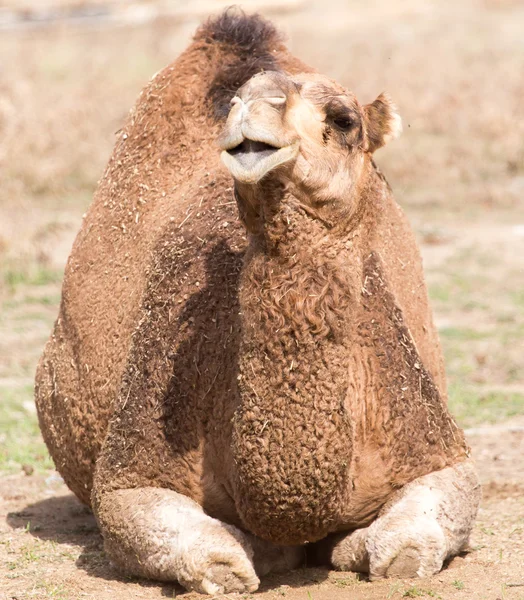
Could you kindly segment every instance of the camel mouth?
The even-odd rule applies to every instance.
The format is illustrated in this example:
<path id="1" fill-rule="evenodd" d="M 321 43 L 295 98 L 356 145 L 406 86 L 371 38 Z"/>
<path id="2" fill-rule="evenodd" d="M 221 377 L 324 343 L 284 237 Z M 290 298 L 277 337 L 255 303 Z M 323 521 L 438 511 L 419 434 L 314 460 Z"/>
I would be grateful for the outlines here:
<path id="1" fill-rule="evenodd" d="M 244 139 L 241 143 L 226 151 L 232 156 L 245 168 L 248 169 L 253 167 L 255 162 L 268 157 L 279 150 L 280 148 L 267 143 L 248 139 Z"/>
<path id="2" fill-rule="evenodd" d="M 296 144 L 280 147 L 265 142 L 243 138 L 242 141 L 233 147 L 224 149 L 221 155 L 222 160 L 234 178 L 243 183 L 249 183 L 254 184 L 261 180 L 266 174 L 295 157 L 298 151 L 298 145 Z"/>

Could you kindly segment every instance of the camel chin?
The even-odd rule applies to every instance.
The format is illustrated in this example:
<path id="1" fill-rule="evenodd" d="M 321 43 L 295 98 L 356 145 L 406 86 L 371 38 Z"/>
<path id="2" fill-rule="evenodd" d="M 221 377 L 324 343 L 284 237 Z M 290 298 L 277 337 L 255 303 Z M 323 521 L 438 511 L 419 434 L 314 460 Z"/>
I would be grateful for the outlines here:
<path id="1" fill-rule="evenodd" d="M 59 315 L 36 372 L 35 397 L 42 434 L 57 468 L 72 491 L 94 511 L 103 536 L 107 557 L 128 575 L 180 583 L 189 590 L 213 595 L 253 592 L 267 573 L 297 568 L 309 553 L 335 568 L 367 572 L 370 578 L 430 576 L 466 546 L 478 508 L 481 490 L 463 433 L 448 412 L 443 358 L 429 303 L 416 240 L 386 181 L 373 160 L 373 153 L 400 133 L 401 122 L 393 103 L 385 93 L 363 106 L 353 93 L 292 57 L 270 22 L 231 9 L 202 25 L 184 54 L 150 80 L 125 123 L 67 262 Z"/>

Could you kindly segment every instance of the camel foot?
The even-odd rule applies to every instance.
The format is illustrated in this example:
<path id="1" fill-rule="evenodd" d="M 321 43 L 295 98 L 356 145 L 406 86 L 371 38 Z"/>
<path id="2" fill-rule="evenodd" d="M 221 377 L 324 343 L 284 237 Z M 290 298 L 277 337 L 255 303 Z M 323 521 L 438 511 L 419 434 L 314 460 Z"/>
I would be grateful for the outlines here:
<path id="1" fill-rule="evenodd" d="M 467 544 L 480 502 L 480 487 L 474 465 L 470 460 L 419 478 L 402 488 L 383 508 L 380 515 L 368 528 L 365 543 L 369 558 L 369 573 L 372 580 L 387 577 L 424 577 L 440 572 L 445 560 L 459 553 Z"/>
<path id="2" fill-rule="evenodd" d="M 244 593 L 255 591 L 260 584 L 254 568 L 253 559 L 253 552 L 243 533 L 238 529 L 215 520 L 212 524 L 207 521 L 208 517 L 199 525 L 194 523 L 194 537 L 191 543 L 187 543 L 183 555 L 178 558 L 177 579 L 186 589 L 213 595 L 237 592 Z"/>
<path id="3" fill-rule="evenodd" d="M 106 552 L 111 560 L 126 573 L 162 581 L 177 581 L 187 589 L 207 594 L 247 593 L 255 591 L 260 583 L 254 567 L 254 551 L 247 535 L 234 526 L 224 523 L 205 514 L 200 506 L 187 497 L 168 490 L 156 488 L 137 488 L 104 493 L 94 508 L 104 537 Z"/>
<path id="4" fill-rule="evenodd" d="M 435 518 L 435 514 L 438 509 L 430 490 L 426 490 L 410 497 L 411 502 L 406 502 L 396 505 L 397 510 L 389 514 L 387 519 L 381 520 L 376 526 L 372 525 L 365 543 L 370 556 L 370 580 L 386 577 L 398 577 L 403 578 L 428 576 L 440 571 L 447 554 L 445 534 Z M 407 523 L 401 519 L 400 514 L 404 510 L 406 515 L 422 506 L 427 515 L 413 515 Z"/>
<path id="5" fill-rule="evenodd" d="M 334 534 L 316 544 L 315 559 L 325 562 L 326 557 L 336 569 L 368 573 L 372 580 L 387 577 L 424 577 L 439 572 L 445 560 L 459 553 L 467 544 L 476 516 L 480 499 L 480 486 L 473 462 L 469 460 L 416 479 L 401 489 L 389 499 L 374 522 L 368 527 L 345 533 Z"/>
<path id="6" fill-rule="evenodd" d="M 271 572 L 284 572 L 295 569 L 305 562 L 305 550 L 303 546 L 278 546 L 250 534 L 246 534 L 249 541 L 254 551 L 254 564 L 257 575 L 262 577 Z"/>
<path id="7" fill-rule="evenodd" d="M 351 571 L 365 573 L 369 573 L 369 555 L 366 548 L 366 541 L 369 528 L 360 528 L 349 533 L 339 534 L 335 536 L 331 543 L 330 554 L 330 561 L 335 569 L 343 571 Z"/>

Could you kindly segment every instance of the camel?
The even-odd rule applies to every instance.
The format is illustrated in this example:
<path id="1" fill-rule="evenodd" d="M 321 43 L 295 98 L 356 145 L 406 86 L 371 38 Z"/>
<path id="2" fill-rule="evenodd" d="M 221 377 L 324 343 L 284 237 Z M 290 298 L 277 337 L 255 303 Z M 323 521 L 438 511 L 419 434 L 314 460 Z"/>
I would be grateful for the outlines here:
<path id="1" fill-rule="evenodd" d="M 429 576 L 466 546 L 479 504 L 480 486 L 463 434 L 447 411 L 445 372 L 414 236 L 385 179 L 372 159 L 373 153 L 400 132 L 400 118 L 387 94 L 364 106 L 346 89 L 292 57 L 274 27 L 263 18 L 229 10 L 201 26 L 187 50 L 149 82 L 127 119 L 66 265 L 59 316 L 36 373 L 36 401 L 41 430 L 56 466 L 71 490 L 95 512 L 109 559 L 130 575 L 180 583 L 188 589 L 210 594 L 254 591 L 268 572 L 300 566 L 306 551 L 336 568 L 368 573 L 370 578 Z"/>

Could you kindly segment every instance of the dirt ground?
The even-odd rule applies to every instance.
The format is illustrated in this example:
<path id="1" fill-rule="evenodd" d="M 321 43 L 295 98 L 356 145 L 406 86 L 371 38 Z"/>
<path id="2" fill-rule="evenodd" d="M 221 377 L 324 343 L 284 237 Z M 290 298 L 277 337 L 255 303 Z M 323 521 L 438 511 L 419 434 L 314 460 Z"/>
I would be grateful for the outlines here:
<path id="1" fill-rule="evenodd" d="M 468 553 L 454 559 L 439 575 L 426 580 L 370 582 L 353 574 L 309 568 L 263 580 L 260 592 L 243 597 L 298 600 L 432 598 L 451 600 L 524 600 L 524 101 L 524 2 L 520 0 L 399 0 L 257 1 L 244 3 L 268 16 L 285 32 L 296 55 L 353 90 L 362 102 L 370 102 L 385 88 L 397 103 L 405 125 L 402 137 L 378 153 L 377 160 L 412 223 L 421 247 L 430 294 L 446 358 L 451 410 L 466 431 L 483 481 L 484 498 Z M 55 472 L 39 433 L 32 399 L 34 368 L 57 315 L 62 273 L 73 240 L 124 117 L 147 80 L 184 48 L 203 14 L 227 4 L 223 0 L 169 1 L 0 0 L 0 343 L 0 600 L 57 599 L 197 598 L 176 586 L 126 579 L 109 565 L 92 515 L 69 492 Z M 44 10 L 44 5 L 60 6 L 60 11 Z"/>
<path id="2" fill-rule="evenodd" d="M 265 578 L 256 599 L 323 600 L 350 598 L 356 600 L 373 600 L 408 597 L 428 597 L 463 600 L 524 600 L 524 425 L 524 417 L 502 426 L 487 426 L 469 430 L 469 440 L 481 474 L 484 488 L 484 497 L 468 553 L 456 558 L 439 574 L 428 579 L 412 580 L 387 580 L 371 583 L 356 574 L 330 571 L 317 568 L 304 568 L 294 572 Z M 0 481 L 0 562 L 7 569 L 0 576 L 2 600 L 48 597 L 69 599 L 84 598 L 115 600 L 138 597 L 145 599 L 181 597 L 189 599 L 200 597 L 177 586 L 141 581 L 123 577 L 112 567 L 104 556 L 102 540 L 91 512 L 76 500 L 56 475 L 17 475 L 9 476 Z M 231 595 L 216 598 L 250 598 L 256 595 Z"/>

